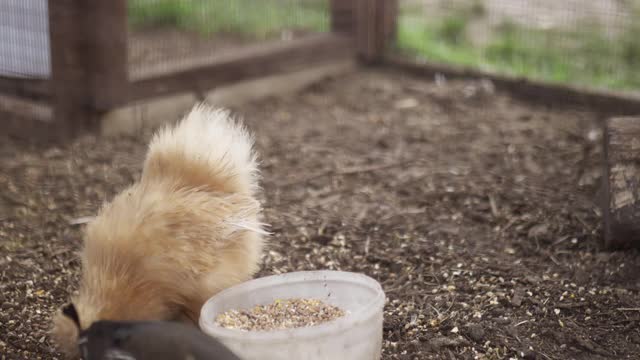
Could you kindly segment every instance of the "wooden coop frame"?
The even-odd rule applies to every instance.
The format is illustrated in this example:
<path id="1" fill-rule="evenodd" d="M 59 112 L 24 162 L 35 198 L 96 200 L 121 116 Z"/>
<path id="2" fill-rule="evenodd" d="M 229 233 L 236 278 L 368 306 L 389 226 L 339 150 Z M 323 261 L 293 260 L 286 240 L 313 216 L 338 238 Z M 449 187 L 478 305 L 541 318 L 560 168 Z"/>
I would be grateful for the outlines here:
<path id="1" fill-rule="evenodd" d="M 0 77 L 0 94 L 43 104 L 53 110 L 50 119 L 12 119 L 5 121 L 5 128 L 10 133 L 64 140 L 85 132 L 96 130 L 101 116 L 113 110 L 138 101 L 185 92 L 200 94 L 220 86 L 256 78 L 288 73 L 327 63 L 356 57 L 367 63 L 374 63 L 380 60 L 385 49 L 393 37 L 398 0 L 330 0 L 330 33 L 312 35 L 287 42 L 268 42 L 221 54 L 207 64 L 167 73 L 132 78 L 129 74 L 128 61 L 128 45 L 127 0 L 49 0 L 48 5 L 51 75 L 49 79 L 41 80 Z"/>
<path id="2" fill-rule="evenodd" d="M 48 106 L 54 116 L 3 119 L 3 128 L 7 133 L 64 140 L 85 132 L 96 130 L 101 116 L 122 106 L 151 98 L 185 92 L 200 93 L 224 85 L 255 78 L 287 73 L 343 59 L 359 59 L 363 64 L 388 66 L 415 76 L 434 77 L 437 73 L 451 77 L 479 77 L 491 79 L 497 87 L 529 101 L 537 101 L 549 106 L 587 106 L 600 113 L 605 121 L 604 200 L 602 205 L 605 248 L 640 247 L 640 118 L 619 116 L 637 116 L 640 112 L 640 99 L 629 95 L 552 84 L 429 63 L 417 63 L 388 55 L 387 50 L 395 37 L 399 0 L 330 0 L 330 32 L 287 42 L 259 44 L 220 56 L 208 64 L 164 74 L 133 78 L 129 76 L 128 55 L 127 0 L 48 0 L 51 77 L 47 80 L 0 77 L 0 94 Z"/>

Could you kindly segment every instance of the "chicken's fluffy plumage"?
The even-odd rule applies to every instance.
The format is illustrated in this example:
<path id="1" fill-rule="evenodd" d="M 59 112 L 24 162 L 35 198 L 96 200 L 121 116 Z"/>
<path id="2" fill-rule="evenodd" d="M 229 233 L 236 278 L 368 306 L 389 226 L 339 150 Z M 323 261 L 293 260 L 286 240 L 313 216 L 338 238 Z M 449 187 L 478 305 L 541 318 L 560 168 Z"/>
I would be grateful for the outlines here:
<path id="1" fill-rule="evenodd" d="M 252 138 L 240 124 L 231 119 L 228 112 L 198 105 L 178 124 L 159 131 L 151 141 L 140 181 L 117 195 L 113 201 L 105 206 L 87 228 L 82 253 L 82 276 L 79 293 L 72 299 L 83 329 L 98 320 L 184 320 L 197 322 L 201 306 L 211 296 L 221 290 L 250 278 L 257 269 L 262 249 L 264 229 L 259 220 L 261 208 L 255 197 L 258 188 L 257 167 Z M 77 327 L 70 319 L 59 313 L 54 318 L 53 336 L 62 351 L 73 356 L 76 347 Z"/>

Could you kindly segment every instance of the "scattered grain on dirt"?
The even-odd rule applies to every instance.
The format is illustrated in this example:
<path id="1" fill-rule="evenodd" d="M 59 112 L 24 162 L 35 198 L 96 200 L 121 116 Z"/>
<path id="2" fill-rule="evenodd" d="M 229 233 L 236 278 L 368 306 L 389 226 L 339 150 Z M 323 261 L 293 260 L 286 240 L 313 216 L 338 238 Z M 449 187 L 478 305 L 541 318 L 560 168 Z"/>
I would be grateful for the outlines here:
<path id="1" fill-rule="evenodd" d="M 640 254 L 636 251 L 607 252 L 600 249 L 601 229 L 597 194 L 602 174 L 601 115 L 581 109 L 564 109 L 526 104 L 483 85 L 480 80 L 424 80 L 391 71 L 362 71 L 318 84 L 304 92 L 279 99 L 268 99 L 235 109 L 254 133 L 261 158 L 266 221 L 271 225 L 271 236 L 259 276 L 296 271 L 322 269 L 361 272 L 380 281 L 389 299 L 385 307 L 383 360 L 444 359 L 638 359 L 640 354 L 640 311 L 624 310 L 640 308 Z M 11 359 L 61 359 L 51 348 L 47 333 L 50 315 L 77 287 L 80 264 L 75 254 L 80 247 L 84 218 L 95 215 L 101 204 L 139 177 L 147 136 L 114 139 L 85 137 L 59 147 L 42 144 L 31 145 L 12 140 L 0 141 L 0 353 Z"/>

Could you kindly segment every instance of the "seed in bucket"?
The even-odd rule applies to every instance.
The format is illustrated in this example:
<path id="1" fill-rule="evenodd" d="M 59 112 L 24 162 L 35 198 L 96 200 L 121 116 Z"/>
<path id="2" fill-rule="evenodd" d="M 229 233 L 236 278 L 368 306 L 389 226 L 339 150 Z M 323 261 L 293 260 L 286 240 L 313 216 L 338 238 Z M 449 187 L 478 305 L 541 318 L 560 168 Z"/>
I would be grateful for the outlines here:
<path id="1" fill-rule="evenodd" d="M 344 311 L 337 307 L 326 304 L 319 300 L 311 299 L 289 299 L 287 300 L 278 300 L 268 305 L 260 305 L 248 310 L 230 310 L 217 316 L 216 323 L 220 326 L 225 328 L 249 331 L 265 331 L 307 327 L 316 325 L 332 321 L 345 315 Z"/>

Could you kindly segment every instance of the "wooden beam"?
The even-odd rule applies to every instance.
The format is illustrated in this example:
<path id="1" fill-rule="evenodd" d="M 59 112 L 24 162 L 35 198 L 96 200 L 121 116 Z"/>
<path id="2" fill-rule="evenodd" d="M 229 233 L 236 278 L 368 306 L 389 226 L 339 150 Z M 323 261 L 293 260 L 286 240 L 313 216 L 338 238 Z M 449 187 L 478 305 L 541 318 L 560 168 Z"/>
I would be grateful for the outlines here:
<path id="1" fill-rule="evenodd" d="M 356 22 L 355 29 L 356 45 L 358 54 L 361 59 L 367 62 L 373 62 L 377 55 L 376 36 L 377 32 L 376 28 L 377 24 L 376 10 L 379 0 L 356 0 Z"/>
<path id="2" fill-rule="evenodd" d="M 57 0 L 48 2 L 51 55 L 51 79 L 52 101 L 56 126 L 56 132 L 51 136 L 62 139 L 72 136 L 84 129 L 91 116 L 89 105 L 90 84 L 86 59 L 88 35 L 88 23 L 86 16 L 88 9 L 88 2 L 81 0 Z"/>
<path id="3" fill-rule="evenodd" d="M 212 60 L 210 64 L 199 66 L 186 70 L 134 80 L 131 85 L 130 102 L 159 96 L 192 91 L 201 93 L 218 86 L 265 76 L 289 73 L 316 64 L 321 64 L 332 61 L 354 57 L 354 48 L 352 39 L 343 35 L 331 34 L 321 34 L 291 41 L 257 45 L 241 49 L 235 52 L 227 53 Z"/>
<path id="4" fill-rule="evenodd" d="M 605 247 L 609 249 L 615 249 L 635 247 L 640 247 L 640 117 L 619 117 L 606 120 L 605 132 L 605 175 L 604 179 L 605 185 L 605 199 L 603 208 L 604 226 L 604 239 Z"/>
<path id="5" fill-rule="evenodd" d="M 436 75 L 443 75 L 449 79 L 462 78 L 485 78 L 491 80 L 497 88 L 525 101 L 531 103 L 560 108 L 572 108 L 581 107 L 595 111 L 606 116 L 623 116 L 640 114 L 640 96 L 636 96 L 626 93 L 593 89 L 534 80 L 530 79 L 492 73 L 474 69 L 428 62 L 419 63 L 416 61 L 397 56 L 387 56 L 384 60 L 383 65 L 413 75 L 433 80 Z"/>
<path id="6" fill-rule="evenodd" d="M 2 130 L 1 135 L 22 140 L 30 141 L 36 143 L 41 143 L 42 141 L 46 141 L 52 137 L 52 133 L 56 133 L 57 129 L 56 124 L 52 122 L 44 122 L 36 119 L 21 115 L 7 113 L 0 109 L 0 116 L 2 116 Z"/>
<path id="7" fill-rule="evenodd" d="M 99 113 L 121 104 L 127 99 L 127 49 L 126 0 L 56 0 L 48 2 L 51 52 L 51 87 L 55 121 L 58 128 L 56 136 L 64 138 L 97 129 Z"/>
<path id="8" fill-rule="evenodd" d="M 36 103 L 24 99 L 24 97 L 15 97 L 0 95 L 0 116 L 2 129 L 1 134 L 37 142 L 47 139 L 55 129 L 55 124 L 53 123 L 51 107 L 43 103 Z"/>
<path id="9" fill-rule="evenodd" d="M 125 103 L 128 97 L 128 33 L 127 10 L 127 0 L 88 0 L 91 4 L 89 16 L 91 20 L 88 28 L 92 30 L 90 40 L 88 44 L 87 65 L 89 72 L 92 106 L 96 111 L 107 111 Z"/>
<path id="10" fill-rule="evenodd" d="M 399 10 L 399 0 L 384 0 L 382 6 L 382 12 L 379 16 L 383 17 L 380 21 L 382 24 L 381 34 L 383 43 L 381 44 L 382 50 L 381 58 L 388 52 L 390 45 L 396 42 L 398 24 Z"/>
<path id="11" fill-rule="evenodd" d="M 331 26 L 332 32 L 353 35 L 355 32 L 355 20 L 356 22 L 355 14 L 356 0 L 331 0 L 330 4 Z"/>
<path id="12" fill-rule="evenodd" d="M 13 78 L 0 76 L 0 93 L 6 95 L 18 97 L 40 102 L 45 102 L 49 100 L 51 95 L 49 80 L 22 78 Z"/>
<path id="13" fill-rule="evenodd" d="M 355 35 L 358 54 L 363 61 L 367 63 L 374 63 L 382 61 L 389 46 L 394 40 L 396 32 L 396 28 L 398 12 L 398 0 L 355 0 L 356 5 L 355 12 Z"/>

